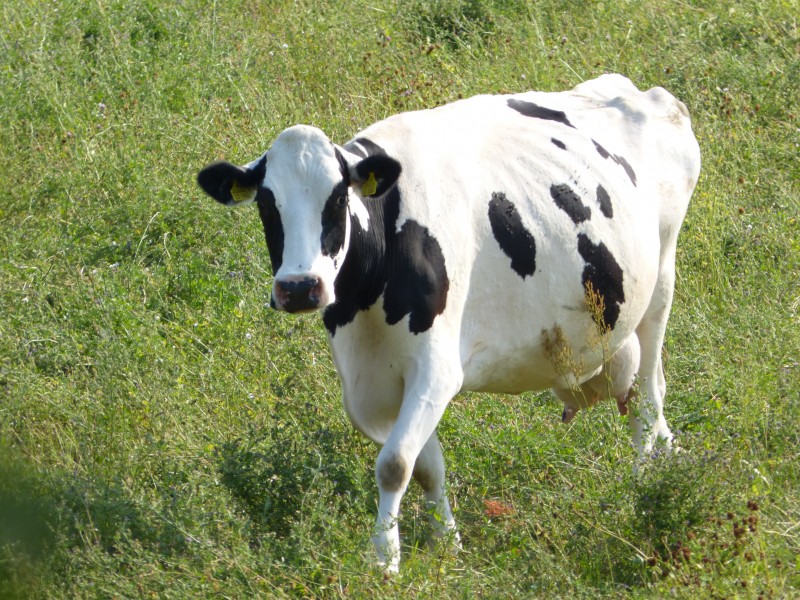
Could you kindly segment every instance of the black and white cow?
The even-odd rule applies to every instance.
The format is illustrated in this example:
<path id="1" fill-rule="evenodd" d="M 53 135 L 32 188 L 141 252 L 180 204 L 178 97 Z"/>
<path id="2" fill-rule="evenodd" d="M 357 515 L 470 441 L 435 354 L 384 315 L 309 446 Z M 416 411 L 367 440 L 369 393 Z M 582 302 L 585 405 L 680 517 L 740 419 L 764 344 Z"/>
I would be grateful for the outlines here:
<path id="1" fill-rule="evenodd" d="M 445 493 L 445 470 L 436 428 L 450 399 L 463 390 L 515 393 L 550 388 L 566 403 L 563 421 L 601 396 L 615 396 L 622 412 L 636 373 L 639 379 L 640 406 L 630 417 L 635 444 L 643 455 L 660 439 L 669 447 L 672 436 L 663 415 L 664 379 L 660 355 L 673 294 L 676 241 L 700 168 L 699 151 L 685 106 L 660 87 L 642 93 L 621 75 L 605 75 L 566 92 L 478 96 L 430 110 L 399 114 L 370 126 L 341 147 L 316 128 L 300 125 L 284 130 L 265 154 L 242 168 L 220 161 L 200 171 L 197 182 L 211 196 L 225 205 L 257 203 L 274 271 L 271 306 L 290 312 L 321 311 L 342 385 L 344 408 L 355 427 L 382 446 L 375 468 L 380 497 L 374 540 L 381 565 L 396 572 L 401 557 L 397 521 L 402 497 L 412 476 L 422 485 L 426 499 L 438 507 L 437 534 L 455 534 L 455 524 Z"/>

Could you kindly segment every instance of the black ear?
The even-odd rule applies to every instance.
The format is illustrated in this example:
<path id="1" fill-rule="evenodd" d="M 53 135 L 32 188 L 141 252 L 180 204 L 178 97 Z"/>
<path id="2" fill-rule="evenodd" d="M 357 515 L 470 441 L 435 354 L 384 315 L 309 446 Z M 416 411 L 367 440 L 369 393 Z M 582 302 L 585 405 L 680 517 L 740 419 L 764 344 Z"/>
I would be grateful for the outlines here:
<path id="1" fill-rule="evenodd" d="M 363 159 L 350 169 L 351 183 L 358 188 L 362 196 L 380 196 L 387 192 L 397 181 L 402 170 L 400 163 L 394 159 L 384 154 L 375 154 Z"/>
<path id="2" fill-rule="evenodd" d="M 229 206 L 241 204 L 248 204 L 254 201 L 260 184 L 263 180 L 266 169 L 266 155 L 251 167 L 243 168 L 224 161 L 212 163 L 198 173 L 197 180 L 201 188 L 210 196 L 219 202 Z"/>

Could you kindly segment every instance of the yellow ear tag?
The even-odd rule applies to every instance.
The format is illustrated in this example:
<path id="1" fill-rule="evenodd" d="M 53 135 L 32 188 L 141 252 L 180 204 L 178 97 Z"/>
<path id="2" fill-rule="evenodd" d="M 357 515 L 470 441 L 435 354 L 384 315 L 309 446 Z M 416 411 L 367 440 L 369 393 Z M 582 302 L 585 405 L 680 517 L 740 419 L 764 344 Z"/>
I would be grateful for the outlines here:
<path id="1" fill-rule="evenodd" d="M 254 200 L 257 191 L 257 187 L 246 187 L 242 186 L 236 181 L 234 181 L 230 190 L 233 201 L 237 204 Z"/>
<path id="2" fill-rule="evenodd" d="M 370 196 L 375 194 L 377 190 L 377 181 L 374 172 L 370 172 L 368 179 L 363 183 L 361 189 L 362 195 L 366 196 Z"/>

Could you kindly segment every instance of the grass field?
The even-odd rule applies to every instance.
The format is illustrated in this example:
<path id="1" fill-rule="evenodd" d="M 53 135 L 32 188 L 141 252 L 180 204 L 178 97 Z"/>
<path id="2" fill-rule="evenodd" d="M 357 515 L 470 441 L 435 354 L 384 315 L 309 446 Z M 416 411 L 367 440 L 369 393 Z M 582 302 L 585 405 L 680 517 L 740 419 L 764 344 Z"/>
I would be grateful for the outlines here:
<path id="1" fill-rule="evenodd" d="M 800 596 L 800 46 L 798 0 L 575 2 L 570 0 L 306 1 L 7 0 L 0 8 L 0 362 L 0 598 L 559 597 L 787 598 Z M 463 549 L 456 557 L 430 545 L 422 495 L 412 486 L 400 522 L 404 545 L 401 574 L 387 582 L 371 566 L 370 534 L 375 512 L 374 446 L 352 430 L 341 408 L 337 381 L 319 316 L 288 316 L 267 309 L 271 267 L 255 210 L 228 211 L 202 195 L 194 180 L 197 170 L 217 157 L 244 163 L 262 153 L 281 129 L 299 122 L 318 125 L 340 144 L 369 123 L 399 111 L 433 106 L 476 93 L 563 89 L 607 71 L 626 73 L 641 89 L 661 84 L 687 103 L 703 154 L 703 171 L 679 243 L 676 299 L 666 341 L 667 417 L 684 452 L 632 475 L 635 454 L 625 420 L 609 402 L 560 425 L 561 404 L 545 393 L 516 396 L 463 395 L 455 399 L 440 428 Z"/>

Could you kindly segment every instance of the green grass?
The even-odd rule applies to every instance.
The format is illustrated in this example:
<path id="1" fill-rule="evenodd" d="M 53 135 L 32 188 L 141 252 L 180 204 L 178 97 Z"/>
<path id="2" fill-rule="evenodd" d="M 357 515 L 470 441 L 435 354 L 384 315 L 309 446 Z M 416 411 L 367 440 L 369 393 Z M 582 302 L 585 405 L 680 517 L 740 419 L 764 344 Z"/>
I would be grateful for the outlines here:
<path id="1" fill-rule="evenodd" d="M 491 1 L 314 2 L 86 0 L 65 3 L 10 0 L 0 7 L 0 344 L 0 598 L 487 597 L 791 597 L 800 594 L 800 436 L 796 422 L 800 410 L 800 45 L 798 0 L 687 3 L 667 0 L 618 3 Z M 404 501 L 402 574 L 387 582 L 370 567 L 369 537 L 375 513 L 374 447 L 351 429 L 340 407 L 338 384 L 318 316 L 290 317 L 267 310 L 271 270 L 256 213 L 221 209 L 195 187 L 195 172 L 216 157 L 245 163 L 262 152 L 282 128 L 300 122 L 318 125 L 339 143 L 370 123 L 398 111 L 434 106 L 474 93 L 565 89 L 608 70 L 624 73 L 642 88 L 661 84 L 688 104 L 703 154 L 703 172 L 680 239 L 676 298 L 666 344 L 667 415 L 684 453 L 657 460 L 637 478 L 627 425 L 611 404 L 599 406 L 562 427 L 559 404 L 546 394 L 511 396 L 465 395 L 455 399 L 440 428 L 448 464 L 448 482 L 465 549 L 455 557 L 430 547 L 422 495 L 413 487 Z"/>

